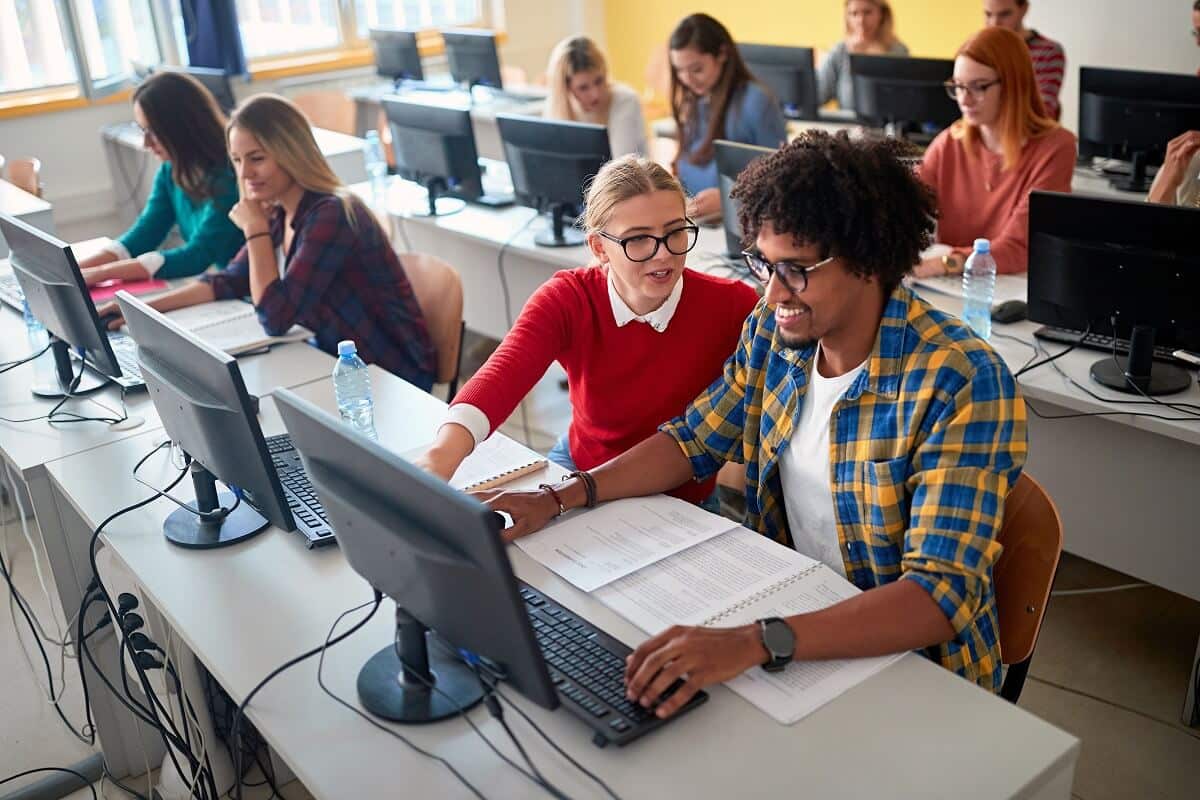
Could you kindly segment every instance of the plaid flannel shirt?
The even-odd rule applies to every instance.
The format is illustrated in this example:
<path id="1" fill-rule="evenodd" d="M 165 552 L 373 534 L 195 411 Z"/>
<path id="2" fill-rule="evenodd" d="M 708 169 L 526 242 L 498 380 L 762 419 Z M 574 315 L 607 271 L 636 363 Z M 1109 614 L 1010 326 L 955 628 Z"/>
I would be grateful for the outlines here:
<path id="1" fill-rule="evenodd" d="M 1002 673 L 992 569 L 1002 549 L 997 540 L 1006 494 L 1018 478 L 1027 454 L 1026 410 L 1014 378 L 998 355 L 960 320 L 936 310 L 902 285 L 890 295 L 868 364 L 835 405 L 830 420 L 830 474 L 838 538 L 848 579 L 863 591 L 899 580 L 913 580 L 926 590 L 950 621 L 956 637 L 925 652 L 945 667 L 993 691 L 999 691 Z M 738 349 L 726 364 L 725 371 L 682 415 L 660 427 L 680 444 L 698 480 L 712 474 L 727 460 L 746 464 L 747 526 L 791 547 L 778 462 L 787 447 L 800 413 L 816 348 L 792 349 L 776 343 L 773 310 L 762 300 L 746 321 Z"/>
<path id="2" fill-rule="evenodd" d="M 296 323 L 313 331 L 318 348 L 334 355 L 338 340 L 354 339 L 359 355 L 366 363 L 375 363 L 426 391 L 432 386 L 436 366 L 435 353 L 424 318 L 397 256 L 376 220 L 361 203 L 354 201 L 356 227 L 350 226 L 340 197 L 306 191 L 292 221 L 293 239 L 286 255 L 286 273 L 267 286 L 257 307 L 258 318 L 268 335 L 282 335 Z M 225 270 L 199 278 L 211 284 L 217 299 L 240 298 L 250 293 L 248 244 L 242 247 Z M 269 221 L 272 246 L 281 247 L 284 235 L 284 209 L 276 208 Z"/>

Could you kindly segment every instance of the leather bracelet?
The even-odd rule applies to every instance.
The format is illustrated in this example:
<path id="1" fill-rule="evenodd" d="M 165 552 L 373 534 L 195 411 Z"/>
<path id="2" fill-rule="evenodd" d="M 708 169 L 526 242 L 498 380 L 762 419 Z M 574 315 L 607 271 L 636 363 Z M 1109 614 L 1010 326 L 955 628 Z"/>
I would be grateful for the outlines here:
<path id="1" fill-rule="evenodd" d="M 254 239 L 265 236 L 268 237 L 271 235 L 269 231 L 264 232 L 260 232 L 247 237 L 245 237 L 245 242 L 249 242 Z"/>
<path id="2" fill-rule="evenodd" d="M 594 479 L 587 471 L 576 471 L 571 473 L 566 477 L 578 477 L 584 484 L 586 495 L 586 508 L 594 508 L 597 503 L 597 492 Z"/>
<path id="3" fill-rule="evenodd" d="M 558 516 L 564 515 L 567 510 L 561 498 L 555 489 L 551 485 L 543 483 L 544 484 L 539 484 L 539 489 L 544 490 L 549 492 L 559 507 Z"/>

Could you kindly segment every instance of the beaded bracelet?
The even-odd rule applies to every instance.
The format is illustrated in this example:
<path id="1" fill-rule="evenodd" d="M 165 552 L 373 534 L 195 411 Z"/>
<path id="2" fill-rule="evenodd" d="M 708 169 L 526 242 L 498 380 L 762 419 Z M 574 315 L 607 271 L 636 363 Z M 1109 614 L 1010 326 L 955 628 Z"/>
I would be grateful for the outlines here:
<path id="1" fill-rule="evenodd" d="M 561 498 L 555 489 L 550 484 L 540 484 L 538 488 L 549 492 L 559 507 L 558 516 L 560 516 L 566 512 L 566 508 Z"/>

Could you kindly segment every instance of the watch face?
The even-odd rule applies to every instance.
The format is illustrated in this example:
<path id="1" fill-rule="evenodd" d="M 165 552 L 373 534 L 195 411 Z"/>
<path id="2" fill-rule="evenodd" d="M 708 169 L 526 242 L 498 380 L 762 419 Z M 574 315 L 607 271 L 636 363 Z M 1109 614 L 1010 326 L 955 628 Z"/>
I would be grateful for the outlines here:
<path id="1" fill-rule="evenodd" d="M 765 624 L 763 634 L 764 644 L 774 658 L 791 658 L 795 645 L 795 637 L 790 627 L 781 620 L 772 620 Z"/>

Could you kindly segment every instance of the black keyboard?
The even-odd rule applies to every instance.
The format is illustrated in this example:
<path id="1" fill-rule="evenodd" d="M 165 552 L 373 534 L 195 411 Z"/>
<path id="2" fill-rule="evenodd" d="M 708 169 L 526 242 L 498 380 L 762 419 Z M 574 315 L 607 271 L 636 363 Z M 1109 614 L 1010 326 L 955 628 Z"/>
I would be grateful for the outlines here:
<path id="1" fill-rule="evenodd" d="M 1077 346 L 1086 349 L 1112 354 L 1114 350 L 1123 356 L 1129 352 L 1129 341 L 1102 334 L 1050 326 L 1043 326 L 1034 331 L 1034 336 L 1045 341 Z M 1177 358 L 1173 354 L 1174 350 L 1179 348 L 1155 345 L 1153 359 L 1190 369 L 1195 369 L 1195 365 Z"/>
<path id="2" fill-rule="evenodd" d="M 567 708 L 580 717 L 596 732 L 595 743 L 624 745 L 708 700 L 707 692 L 699 692 L 674 716 L 666 720 L 657 718 L 652 711 L 625 698 L 625 660 L 630 648 L 547 598 L 535 589 L 522 583 L 520 588 L 535 635 L 560 699 Z M 678 681 L 666 694 L 670 695 L 680 685 Z"/>
<path id="3" fill-rule="evenodd" d="M 334 535 L 325 511 L 309 481 L 298 452 L 287 434 L 265 438 L 266 445 L 284 492 L 285 498 L 298 531 L 307 538 L 309 547 L 328 545 L 334 543 Z"/>

